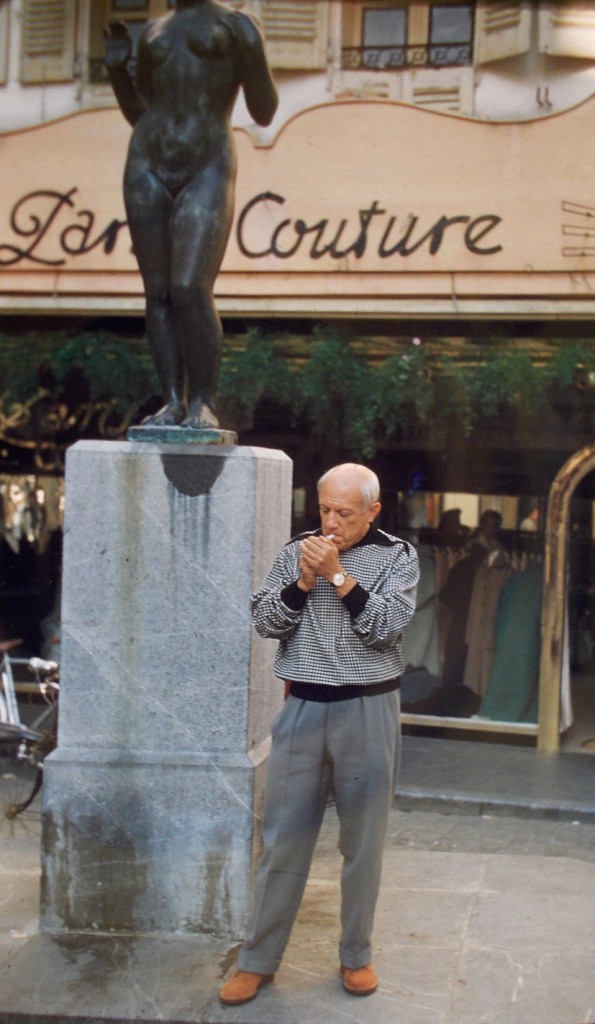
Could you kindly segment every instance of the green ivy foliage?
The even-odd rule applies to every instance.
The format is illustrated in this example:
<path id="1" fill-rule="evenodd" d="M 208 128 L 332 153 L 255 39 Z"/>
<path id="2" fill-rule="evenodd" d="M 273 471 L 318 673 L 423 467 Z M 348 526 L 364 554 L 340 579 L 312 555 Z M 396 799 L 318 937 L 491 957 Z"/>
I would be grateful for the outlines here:
<path id="1" fill-rule="evenodd" d="M 159 384 L 143 339 L 126 339 L 100 331 L 71 334 L 64 332 L 31 332 L 14 339 L 5 334 L 0 336 L 0 398 L 6 411 L 15 403 L 30 403 L 37 393 L 55 401 L 77 401 L 110 402 L 116 411 L 123 413 L 132 406 L 141 406 L 149 396 L 159 393 Z"/>
<path id="2" fill-rule="evenodd" d="M 298 376 L 296 392 L 299 414 L 314 436 L 324 439 L 334 447 L 343 447 L 363 457 L 372 457 L 375 447 L 374 439 L 376 411 L 373 395 L 372 374 L 368 365 L 351 351 L 347 341 L 331 329 L 321 328 L 316 332 L 311 354 Z"/>
<path id="3" fill-rule="evenodd" d="M 282 353 L 284 337 L 266 335 L 256 326 L 240 339 L 226 339 L 217 395 L 225 423 L 242 433 L 252 428 L 263 402 L 274 403 L 289 429 L 297 429 L 317 439 L 321 445 L 357 458 L 372 458 L 378 444 L 402 436 L 403 429 L 423 424 L 437 436 L 459 429 L 468 437 L 483 424 L 516 422 L 530 425 L 549 407 L 564 417 L 595 404 L 595 347 L 586 341 L 549 343 L 550 356 L 538 361 L 506 339 L 494 339 L 470 359 L 439 356 L 416 338 L 399 353 L 372 364 L 359 355 L 337 328 L 322 326 L 300 343 L 299 354 L 287 359 Z M 103 332 L 31 332 L 15 338 L 0 334 L 0 420 L 20 403 L 32 408 L 37 401 L 64 403 L 69 409 L 84 401 L 108 403 L 129 422 L 150 400 L 159 400 L 160 389 L 145 340 L 136 336 L 127 338 Z"/>
<path id="4" fill-rule="evenodd" d="M 425 423 L 434 403 L 434 389 L 425 351 L 420 343 L 412 345 L 409 352 L 387 358 L 375 371 L 371 382 L 378 426 L 388 438 L 395 435 L 402 426 L 416 420 Z"/>
<path id="5" fill-rule="evenodd" d="M 69 383 L 75 382 L 82 377 L 87 387 L 89 400 L 93 402 L 110 401 L 118 412 L 123 413 L 132 406 L 140 406 L 147 397 L 159 393 L 159 386 L 156 374 L 151 363 L 146 360 L 139 344 L 123 343 L 121 338 L 99 333 L 80 333 L 58 348 L 51 359 L 51 368 L 61 389 L 68 388 Z"/>
<path id="6" fill-rule="evenodd" d="M 35 333 L 27 333 L 19 338 L 18 348 L 12 345 L 9 336 L 5 334 L 0 334 L 0 398 L 6 408 L 10 408 L 13 404 L 30 401 L 40 389 L 40 364 L 43 360 L 43 355 L 40 351 L 39 336 Z"/>
<path id="7" fill-rule="evenodd" d="M 263 336 L 256 327 L 246 333 L 245 348 L 239 351 L 228 351 L 223 359 L 219 376 L 218 401 L 222 407 L 233 419 L 237 429 L 245 429 L 251 425 L 259 403 L 266 398 L 273 399 L 277 402 L 290 408 L 294 405 L 294 382 L 286 361 L 278 353 L 272 340 Z"/>
<path id="8" fill-rule="evenodd" d="M 589 373 L 595 372 L 595 348 L 584 342 L 571 342 L 560 346 L 550 360 L 545 368 L 545 376 L 548 383 L 553 383 L 565 387 L 573 384 L 577 374 L 577 369 L 582 369 Z"/>
<path id="9" fill-rule="evenodd" d="M 538 412 L 545 399 L 544 379 L 526 352 L 513 352 L 493 356 L 467 373 L 466 385 L 467 397 L 466 406 L 469 418 L 468 427 L 478 420 L 490 420 L 513 411 L 530 416 Z"/>

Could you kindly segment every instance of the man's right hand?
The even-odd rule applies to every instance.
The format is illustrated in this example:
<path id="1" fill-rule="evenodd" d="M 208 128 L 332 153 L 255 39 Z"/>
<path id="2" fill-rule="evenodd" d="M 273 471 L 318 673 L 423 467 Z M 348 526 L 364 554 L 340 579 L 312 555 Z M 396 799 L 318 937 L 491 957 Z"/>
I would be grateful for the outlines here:
<path id="1" fill-rule="evenodd" d="M 303 591 L 308 592 L 316 586 L 317 578 L 317 574 L 313 571 L 312 567 L 307 565 L 303 557 L 300 557 L 299 568 L 300 572 L 300 576 L 298 580 L 298 585 Z"/>

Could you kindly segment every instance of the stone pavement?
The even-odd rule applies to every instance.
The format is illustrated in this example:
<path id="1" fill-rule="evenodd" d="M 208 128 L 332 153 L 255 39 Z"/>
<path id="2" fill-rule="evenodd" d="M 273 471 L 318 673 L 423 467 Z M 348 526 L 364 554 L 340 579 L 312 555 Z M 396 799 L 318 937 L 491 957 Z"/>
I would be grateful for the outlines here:
<path id="1" fill-rule="evenodd" d="M 574 752 L 545 755 L 532 748 L 497 742 L 481 742 L 405 735 L 399 785 L 399 805 L 403 808 L 480 813 L 485 810 L 491 813 L 532 817 L 588 821 L 595 823 L 595 754 Z"/>
<path id="2" fill-rule="evenodd" d="M 534 801 L 511 809 L 486 791 L 485 777 L 477 801 L 465 800 L 462 789 L 441 807 L 445 813 L 415 809 L 410 791 L 392 811 L 374 939 L 374 962 L 382 981 L 376 994 L 363 1000 L 348 996 L 340 986 L 337 957 L 339 884 L 336 817 L 332 806 L 326 815 L 306 893 L 281 971 L 253 1003 L 235 1009 L 221 1007 L 215 994 L 237 953 L 228 943 L 208 937 L 122 937 L 105 935 L 53 937 L 38 934 L 40 807 L 36 806 L 21 821 L 0 823 L 0 1024 L 159 1021 L 201 1024 L 424 1024 L 590 1024 L 595 1021 L 595 827 L 586 804 L 576 818 L 544 809 L 540 817 Z M 402 780 L 406 790 L 414 772 L 416 744 L 406 744 Z M 579 777 L 595 763 L 589 755 L 579 755 L 589 763 L 576 765 Z M 500 751 L 504 762 L 518 769 L 514 753 Z M 446 748 L 456 774 L 457 750 Z M 472 779 L 467 778 L 467 798 L 473 792 Z M 470 751 L 458 751 L 464 761 Z"/>

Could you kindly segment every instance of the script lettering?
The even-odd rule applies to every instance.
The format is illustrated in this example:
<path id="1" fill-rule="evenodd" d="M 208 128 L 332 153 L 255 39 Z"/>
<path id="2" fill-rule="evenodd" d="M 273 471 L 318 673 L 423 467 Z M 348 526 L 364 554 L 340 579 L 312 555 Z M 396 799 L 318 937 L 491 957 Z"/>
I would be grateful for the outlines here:
<path id="1" fill-rule="evenodd" d="M 65 265 L 67 257 L 83 255 L 101 246 L 104 253 L 109 256 L 114 250 L 121 230 L 128 222 L 114 218 L 103 231 L 96 231 L 96 216 L 91 210 L 81 210 L 74 213 L 74 219 L 60 229 L 60 223 L 68 212 L 75 209 L 74 197 L 78 190 L 73 188 L 66 192 L 43 190 L 28 193 L 16 202 L 10 214 L 9 223 L 14 234 L 20 239 L 26 240 L 21 245 L 6 243 L 0 245 L 0 266 L 12 266 L 22 262 L 51 267 L 59 267 Z M 60 255 L 55 255 L 56 247 Z M 54 249 L 50 247 L 53 239 Z"/>
<path id="2" fill-rule="evenodd" d="M 373 248 L 372 225 L 388 215 L 376 199 L 367 207 L 357 212 L 359 222 L 349 242 L 350 220 L 343 216 L 335 226 L 327 216 L 310 223 L 300 216 L 294 219 L 286 217 L 268 227 L 268 245 L 262 242 L 262 215 L 264 207 L 269 221 L 271 205 L 282 207 L 286 202 L 285 197 L 274 192 L 264 192 L 255 196 L 245 205 L 238 218 L 236 232 L 237 243 L 241 253 L 250 260 L 271 257 L 287 261 L 305 246 L 308 259 L 315 260 L 328 256 L 337 261 L 353 254 L 358 260 Z M 502 244 L 487 246 L 479 244 L 503 221 L 498 215 L 486 214 L 475 217 L 463 213 L 452 216 L 441 215 L 428 229 L 420 226 L 420 217 L 412 214 L 403 228 L 397 228 L 397 216 L 390 214 L 376 248 L 376 255 L 384 260 L 395 256 L 408 257 L 426 246 L 429 256 L 435 256 L 440 250 L 447 234 L 451 235 L 456 225 L 466 225 L 462 235 L 462 243 L 468 251 L 479 256 L 490 256 L 502 250 Z M 253 213 L 257 219 L 253 225 L 251 220 Z"/>

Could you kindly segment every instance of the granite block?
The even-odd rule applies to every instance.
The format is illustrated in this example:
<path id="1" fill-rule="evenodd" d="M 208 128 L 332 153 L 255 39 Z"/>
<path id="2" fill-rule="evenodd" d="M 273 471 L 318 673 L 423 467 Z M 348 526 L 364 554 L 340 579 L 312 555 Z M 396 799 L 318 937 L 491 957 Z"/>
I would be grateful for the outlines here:
<path id="1" fill-rule="evenodd" d="M 87 761 L 56 757 L 44 787 L 41 905 L 42 931 L 135 934 L 203 934 L 240 938 L 249 907 L 254 823 L 254 772 L 248 764 L 170 762 L 166 757 L 149 762 L 114 759 L 107 762 L 103 758 Z"/>
<path id="2" fill-rule="evenodd" d="M 282 706 L 282 686 L 273 674 L 274 643 L 259 638 L 251 626 L 250 599 L 289 534 L 291 499 L 291 461 L 282 453 L 263 449 L 111 442 L 79 442 L 67 455 L 62 618 L 62 657 L 58 748 L 46 761 L 44 791 L 42 926 L 46 931 L 115 931 L 121 933 L 205 933 L 236 938 L 241 932 L 248 909 L 251 871 L 260 840 L 258 825 L 271 719 Z"/>
<path id="3" fill-rule="evenodd" d="M 280 706 L 282 689 L 271 673 L 275 645 L 260 639 L 251 627 L 250 598 L 289 533 L 291 463 L 284 455 L 262 449 L 202 449 L 127 443 L 83 442 L 69 451 L 67 464 L 62 619 L 60 745 L 155 750 L 238 750 L 260 743 L 267 734 L 271 708 Z M 283 478 L 280 493 L 272 480 L 276 469 Z M 250 682 L 259 711 L 251 705 Z"/>

